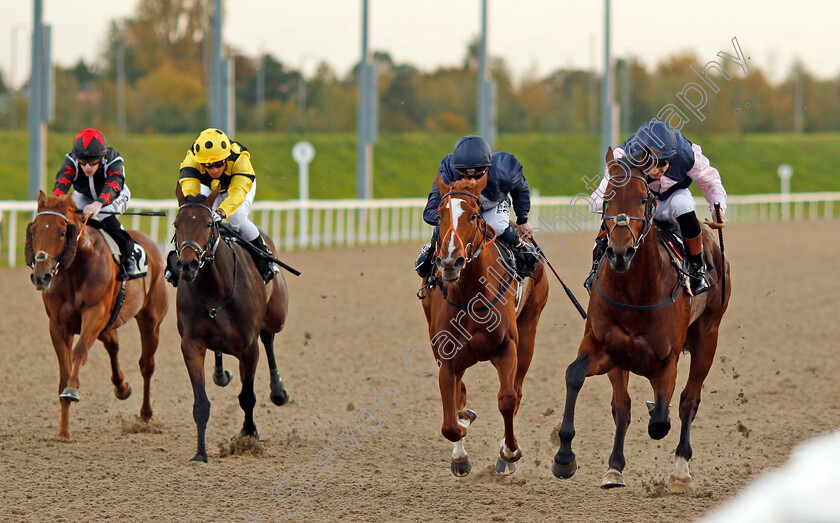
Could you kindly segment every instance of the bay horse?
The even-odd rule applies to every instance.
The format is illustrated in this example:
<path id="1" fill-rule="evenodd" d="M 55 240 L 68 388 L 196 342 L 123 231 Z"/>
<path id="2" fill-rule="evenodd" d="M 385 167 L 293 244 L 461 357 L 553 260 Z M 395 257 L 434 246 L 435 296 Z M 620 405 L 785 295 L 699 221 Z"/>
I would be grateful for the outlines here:
<path id="1" fill-rule="evenodd" d="M 90 232 L 81 221 L 70 195 L 47 197 L 41 190 L 37 202 L 37 211 L 33 220 L 27 227 L 25 250 L 26 263 L 32 270 L 30 278 L 36 289 L 40 291 L 49 320 L 49 332 L 59 365 L 59 394 L 61 409 L 59 439 L 69 440 L 69 410 L 71 403 L 79 401 L 80 371 L 96 338 L 103 342 L 111 361 L 112 381 L 117 399 L 127 399 L 132 391 L 120 368 L 118 358 L 119 346 L 117 329 L 133 317 L 137 321 L 140 333 L 142 349 L 139 363 L 144 382 L 143 402 L 140 411 L 140 421 L 148 423 L 153 414 L 150 399 L 150 381 L 155 368 L 154 355 L 158 346 L 160 325 L 168 309 L 168 300 L 163 273 L 164 266 L 161 253 L 154 241 L 139 231 L 129 231 L 130 236 L 146 250 L 149 271 L 145 277 L 124 282 L 116 280 L 121 268 L 114 262 L 102 234 Z M 113 317 L 115 311 L 124 287 L 124 296 L 118 315 Z M 74 346 L 74 335 L 79 335 Z"/>
<path id="2" fill-rule="evenodd" d="M 575 361 L 567 368 L 565 408 L 559 434 L 561 444 L 552 464 L 553 475 L 567 479 L 575 473 L 577 464 L 571 445 L 574 435 L 574 413 L 577 397 L 586 377 L 607 373 L 613 389 L 612 410 L 616 431 L 608 471 L 603 475 L 601 487 L 624 487 L 624 439 L 630 420 L 631 399 L 628 393 L 629 372 L 648 378 L 652 387 L 654 402 L 648 402 L 650 417 L 647 433 L 655 440 L 663 439 L 670 429 L 669 406 L 675 387 L 680 351 L 687 351 L 691 357 L 688 378 L 680 397 L 679 412 L 681 426 L 674 469 L 667 483 L 672 493 L 688 491 L 692 480 L 688 465 L 692 455 L 690 428 L 699 407 L 702 385 L 714 360 L 720 322 L 728 306 L 731 285 L 722 285 L 723 277 L 729 282 L 729 265 L 708 228 L 703 228 L 704 249 L 712 266 L 710 272 L 711 290 L 694 297 L 683 291 L 686 274 L 676 268 L 660 243 L 653 223 L 656 201 L 641 170 L 626 157 L 615 160 L 610 148 L 606 157 L 610 179 L 605 198 L 603 220 L 608 236 L 607 263 L 602 263 L 593 286 L 584 333 Z"/>
<path id="3" fill-rule="evenodd" d="M 548 297 L 548 282 L 541 263 L 525 282 L 518 316 L 515 303 L 513 280 L 500 261 L 502 255 L 489 226 L 481 217 L 479 197 L 487 182 L 486 175 L 470 188 L 471 180 L 459 180 L 447 186 L 438 175 L 436 185 L 442 197 L 439 209 L 441 236 L 434 260 L 440 275 L 440 284 L 429 290 L 421 301 L 427 319 L 433 352 L 439 366 L 439 384 L 443 408 L 442 435 L 453 443 L 451 472 L 458 477 L 469 475 L 471 464 L 463 443 L 467 429 L 476 418 L 475 412 L 466 408 L 466 387 L 462 379 L 466 369 L 481 361 L 490 361 L 497 370 L 500 382 L 498 406 L 504 421 L 504 432 L 495 471 L 502 475 L 512 474 L 522 453 L 514 434 L 513 422 L 522 398 L 522 385 L 533 355 L 537 324 Z"/>
<path id="4" fill-rule="evenodd" d="M 175 241 L 179 279 L 176 296 L 177 326 L 181 339 L 181 348 L 194 393 L 193 415 L 197 428 L 197 451 L 192 461 L 207 462 L 205 431 L 210 412 L 210 404 L 205 391 L 204 363 L 206 350 L 210 347 L 216 354 L 216 375 L 221 373 L 221 352 L 239 358 L 242 388 L 238 398 L 246 417 L 240 435 L 260 438 L 252 415 L 256 400 L 254 382 L 259 355 L 259 340 L 263 342 L 270 369 L 270 399 L 277 405 L 284 405 L 289 398 L 278 372 L 273 349 L 274 336 L 284 328 L 288 309 L 288 291 L 282 274 L 278 274 L 266 285 L 250 256 L 241 244 L 221 235 L 219 225 L 212 219 L 212 207 L 219 194 L 218 188 L 207 196 L 185 197 L 178 184 L 176 191 L 179 207 L 175 222 Z M 262 235 L 275 257 L 276 251 L 270 237 Z M 214 380 L 223 387 L 228 379 Z"/>

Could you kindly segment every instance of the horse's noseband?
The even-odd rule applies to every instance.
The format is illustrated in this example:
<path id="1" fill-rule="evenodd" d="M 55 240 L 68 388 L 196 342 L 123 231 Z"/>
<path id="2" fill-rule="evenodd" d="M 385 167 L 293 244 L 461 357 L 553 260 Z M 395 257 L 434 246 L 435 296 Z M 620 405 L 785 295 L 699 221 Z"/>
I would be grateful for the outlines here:
<path id="1" fill-rule="evenodd" d="M 196 242 L 192 240 L 186 240 L 175 245 L 177 255 L 180 259 L 183 249 L 188 248 L 194 250 L 197 256 L 199 265 L 199 269 L 203 267 L 206 262 L 213 262 L 215 254 L 218 247 L 221 236 L 218 231 L 218 226 L 213 221 L 213 231 L 210 238 L 203 248 Z M 200 207 L 206 209 L 212 215 L 212 209 L 204 204 L 198 203 L 187 203 L 179 207 L 179 211 L 185 207 Z M 177 229 L 175 234 L 173 243 L 177 243 Z M 213 241 L 213 233 L 215 233 L 215 241 Z"/>

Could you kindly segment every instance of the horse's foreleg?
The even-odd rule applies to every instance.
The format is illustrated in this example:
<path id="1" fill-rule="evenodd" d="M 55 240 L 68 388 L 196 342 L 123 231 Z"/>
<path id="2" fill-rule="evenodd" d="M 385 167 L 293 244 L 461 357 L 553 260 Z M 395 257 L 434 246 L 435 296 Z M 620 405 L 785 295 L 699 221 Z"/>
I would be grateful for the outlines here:
<path id="1" fill-rule="evenodd" d="M 197 451 L 192 461 L 206 463 L 208 459 L 205 444 L 205 437 L 206 425 L 209 418 L 211 405 L 207 397 L 205 387 L 204 365 L 206 349 L 201 341 L 188 340 L 186 337 L 182 337 L 181 349 L 193 389 L 194 399 L 193 414 L 197 429 Z"/>
<path id="2" fill-rule="evenodd" d="M 269 367 L 270 373 L 270 399 L 276 405 L 281 406 L 287 403 L 289 399 L 289 394 L 285 388 L 277 368 L 274 351 L 273 344 L 275 333 L 267 330 L 262 330 L 260 334 L 260 338 L 264 346 Z"/>
<path id="3" fill-rule="evenodd" d="M 132 390 L 130 384 L 124 380 L 124 376 L 120 368 L 118 359 L 119 345 L 118 338 L 116 330 L 110 330 L 100 334 L 99 338 L 103 343 L 109 355 L 111 364 L 112 380 L 116 397 L 121 400 L 127 399 L 131 394 Z"/>
<path id="4" fill-rule="evenodd" d="M 610 359 L 598 350 L 588 331 L 584 336 L 578 351 L 578 358 L 568 366 L 565 376 L 566 384 L 566 398 L 562 423 L 558 433 L 561 445 L 556 454 L 552 466 L 552 473 L 559 478 L 570 478 L 578 470 L 575 455 L 572 449 L 572 441 L 575 435 L 574 422 L 574 416 L 577 398 L 587 376 L 606 373 L 612 366 Z"/>
<path id="5" fill-rule="evenodd" d="M 650 411 L 650 419 L 648 429 L 649 435 L 652 439 L 657 440 L 664 438 L 670 430 L 671 424 L 669 415 L 670 403 L 674 393 L 677 371 L 677 362 L 679 355 L 679 351 L 671 351 L 671 353 L 663 364 L 663 370 L 657 375 L 650 379 L 650 382 L 654 392 L 654 405 Z"/>
<path id="6" fill-rule="evenodd" d="M 713 362 L 717 345 L 718 333 L 717 327 L 699 330 L 700 326 L 694 325 L 696 335 L 691 342 L 691 360 L 688 379 L 685 387 L 681 393 L 679 411 L 681 423 L 680 438 L 676 451 L 676 461 L 674 470 L 668 481 L 668 485 L 671 491 L 675 493 L 684 492 L 690 488 L 692 480 L 689 470 L 688 463 L 692 456 L 692 448 L 690 442 L 690 428 L 700 404 L 702 384 L 707 376 Z"/>
<path id="7" fill-rule="evenodd" d="M 254 390 L 254 382 L 257 364 L 259 357 L 259 346 L 258 342 L 255 338 L 250 348 L 243 353 L 240 357 L 240 373 L 242 384 L 242 388 L 238 397 L 240 405 L 245 414 L 243 426 L 239 436 L 252 436 L 259 440 L 259 434 L 253 418 L 253 412 L 256 402 L 256 398 Z"/>
<path id="8" fill-rule="evenodd" d="M 72 343 L 73 335 L 65 329 L 56 321 L 50 321 L 49 330 L 51 339 L 57 358 L 59 366 L 59 385 L 58 390 L 59 394 L 66 388 L 69 377 L 70 369 L 70 347 Z M 60 398 L 61 411 L 60 428 L 58 438 L 65 440 L 70 440 L 69 427 L 69 410 L 71 399 Z"/>
<path id="9" fill-rule="evenodd" d="M 95 306 L 83 311 L 80 333 L 71 354 L 70 374 L 66 388 L 61 392 L 60 397 L 76 402 L 80 400 L 78 392 L 80 385 L 80 374 L 81 368 L 86 362 L 90 348 L 100 334 L 108 319 L 108 312 L 104 303 L 99 303 Z"/>
<path id="10" fill-rule="evenodd" d="M 631 399 L 628 393 L 628 386 L 629 372 L 616 368 L 609 371 L 608 376 L 613 387 L 612 412 L 616 428 L 613 450 L 609 458 L 609 470 L 603 475 L 601 486 L 603 488 L 621 487 L 625 486 L 622 473 L 625 466 L 624 445 L 626 432 L 630 422 Z"/>
<path id="11" fill-rule="evenodd" d="M 462 394 L 465 402 L 465 387 L 463 392 L 459 386 L 463 373 L 456 375 L 450 360 L 446 360 L 440 368 L 438 377 L 443 409 L 443 421 L 441 431 L 444 437 L 453 443 L 451 470 L 453 474 L 460 477 L 468 475 L 471 470 L 471 464 L 467 452 L 464 447 L 464 440 L 467 428 L 471 422 L 471 418 L 460 419 L 457 412 Z"/>

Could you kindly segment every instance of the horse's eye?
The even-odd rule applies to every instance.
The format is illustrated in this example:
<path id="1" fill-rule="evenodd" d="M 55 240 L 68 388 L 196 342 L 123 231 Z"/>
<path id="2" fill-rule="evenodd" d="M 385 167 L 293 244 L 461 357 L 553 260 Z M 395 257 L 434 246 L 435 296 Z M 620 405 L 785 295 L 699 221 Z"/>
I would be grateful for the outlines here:
<path id="1" fill-rule="evenodd" d="M 212 228 L 213 224 L 213 222 L 211 221 L 205 226 L 208 228 Z"/>
<path id="2" fill-rule="evenodd" d="M 60 234 L 60 238 L 64 238 L 66 235 L 66 231 L 62 231 Z"/>
<path id="3" fill-rule="evenodd" d="M 473 213 L 471 217 L 471 221 L 475 221 L 478 217 L 478 215 L 477 213 Z"/>

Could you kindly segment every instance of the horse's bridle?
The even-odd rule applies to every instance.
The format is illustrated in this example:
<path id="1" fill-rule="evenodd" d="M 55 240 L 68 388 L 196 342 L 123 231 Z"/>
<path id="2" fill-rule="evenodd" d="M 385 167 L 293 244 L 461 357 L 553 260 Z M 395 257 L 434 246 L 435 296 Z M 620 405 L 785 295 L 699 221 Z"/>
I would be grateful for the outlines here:
<path id="1" fill-rule="evenodd" d="M 455 236 L 462 248 L 466 257 L 465 261 L 465 265 L 477 257 L 482 251 L 485 246 L 489 245 L 486 240 L 487 236 L 488 224 L 479 214 L 479 220 L 484 226 L 483 232 L 476 248 L 476 238 L 481 230 L 480 226 L 476 228 L 473 238 L 469 243 L 465 244 L 454 228 L 454 216 L 451 201 L 449 207 L 450 215 L 450 227 L 446 232 L 441 235 L 435 256 L 438 256 L 443 243 L 443 239 L 449 234 L 450 230 Z M 451 191 L 442 196 L 441 202 L 447 198 L 456 195 L 460 195 L 469 196 L 479 201 L 479 196 L 469 192 L 463 191 Z M 490 243 L 496 240 L 494 236 Z M 472 251 L 468 254 L 468 250 Z"/>
<path id="2" fill-rule="evenodd" d="M 634 249 L 638 249 L 653 226 L 653 218 L 655 214 L 656 199 L 648 186 L 647 181 L 644 177 L 637 175 L 629 175 L 626 177 L 638 179 L 645 183 L 646 193 L 645 213 L 643 217 L 631 216 L 621 213 L 614 215 L 602 215 L 602 221 L 607 231 L 607 239 L 612 240 L 611 236 L 616 227 L 626 226 L 629 230 L 634 240 Z M 638 220 L 644 222 L 644 231 L 637 237 L 630 225 L 630 220 Z M 605 222 L 609 219 L 614 220 L 614 225 L 610 228 Z M 608 200 L 604 200 L 604 209 L 606 208 L 606 204 Z"/>
<path id="3" fill-rule="evenodd" d="M 40 251 L 34 255 L 33 264 L 29 266 L 32 268 L 36 262 L 47 262 L 47 258 L 51 259 L 55 261 L 55 265 L 50 267 L 50 274 L 54 276 L 58 272 L 60 263 L 60 258 L 67 246 L 67 241 L 65 240 L 64 246 L 58 258 L 44 251 Z M 39 216 L 44 215 L 52 215 L 60 217 L 69 225 L 69 221 L 65 214 L 54 211 L 45 210 L 37 212 L 34 217 L 33 220 Z M 81 230 L 79 234 L 81 236 Z"/>
<path id="4" fill-rule="evenodd" d="M 199 207 L 205 209 L 210 213 L 213 231 L 211 231 L 211 235 L 204 247 L 201 246 L 196 242 L 192 240 L 186 240 L 175 246 L 176 252 L 179 258 L 183 249 L 190 248 L 194 250 L 198 258 L 199 270 L 207 262 L 212 262 L 213 260 L 221 238 L 216 222 L 212 220 L 213 209 L 201 203 L 190 202 L 184 204 L 179 207 L 179 211 L 186 207 Z M 174 244 L 177 240 L 177 228 L 173 240 Z M 214 232 L 216 237 L 214 242 L 213 237 Z"/>

